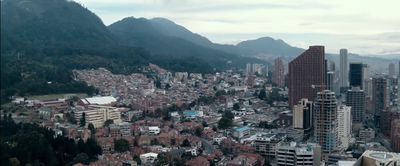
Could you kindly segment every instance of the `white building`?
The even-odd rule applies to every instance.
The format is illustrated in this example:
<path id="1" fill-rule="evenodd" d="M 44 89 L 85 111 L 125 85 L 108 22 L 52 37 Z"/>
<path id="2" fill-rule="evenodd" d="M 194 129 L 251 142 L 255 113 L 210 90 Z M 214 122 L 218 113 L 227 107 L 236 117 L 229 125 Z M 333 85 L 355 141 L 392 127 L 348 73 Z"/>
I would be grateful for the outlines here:
<path id="1" fill-rule="evenodd" d="M 98 97 L 94 97 L 81 99 L 81 103 L 85 105 L 110 105 L 115 102 L 117 102 L 116 98 L 115 98 L 111 96 L 96 96 Z"/>
<path id="2" fill-rule="evenodd" d="M 157 158 L 158 154 L 156 153 L 147 153 L 140 155 L 140 159 L 143 165 L 144 164 L 150 164 L 154 163 Z"/>
<path id="3" fill-rule="evenodd" d="M 344 105 L 340 105 L 338 108 L 337 117 L 338 115 L 338 133 L 340 145 L 340 148 L 343 150 L 347 149 L 349 147 L 351 136 L 352 126 L 351 111 L 351 107 L 346 106 Z"/>
<path id="4" fill-rule="evenodd" d="M 355 166 L 395 166 L 400 165 L 400 153 L 384 152 L 380 151 L 376 151 L 366 150 L 362 155 L 357 161 L 354 165 Z"/>
<path id="5" fill-rule="evenodd" d="M 118 124 L 122 122 L 121 117 L 121 110 L 124 108 L 119 108 L 107 106 L 91 105 L 90 105 L 85 108 L 86 107 L 78 107 L 74 114 L 75 115 L 75 119 L 79 122 L 82 117 L 83 112 L 85 114 L 86 124 L 92 123 L 93 124 L 95 128 L 101 127 L 103 126 L 105 121 L 109 120 L 113 120 L 114 124 Z"/>
<path id="6" fill-rule="evenodd" d="M 149 133 L 152 134 L 156 135 L 160 133 L 160 128 L 156 126 L 150 126 L 149 128 L 148 126 Z"/>
<path id="7" fill-rule="evenodd" d="M 319 165 L 319 164 L 321 160 L 321 148 L 319 145 L 315 144 L 296 144 L 296 142 L 292 142 L 289 144 L 281 145 L 277 147 L 276 153 L 277 159 L 276 158 L 277 164 L 277 166 L 297 166 L 301 165 L 304 166 L 308 166 Z"/>

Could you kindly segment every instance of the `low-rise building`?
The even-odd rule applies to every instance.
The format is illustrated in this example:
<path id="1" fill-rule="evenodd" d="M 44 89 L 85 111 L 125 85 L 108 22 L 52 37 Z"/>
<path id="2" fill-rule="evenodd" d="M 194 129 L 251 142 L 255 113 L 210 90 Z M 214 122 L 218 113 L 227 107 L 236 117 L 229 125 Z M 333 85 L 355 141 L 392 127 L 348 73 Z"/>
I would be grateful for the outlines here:
<path id="1" fill-rule="evenodd" d="M 238 138 L 236 139 L 240 139 L 250 134 L 250 128 L 246 126 L 242 127 L 234 128 L 233 131 L 233 137 Z"/>
<path id="2" fill-rule="evenodd" d="M 140 159 L 143 165 L 144 164 L 150 164 L 154 163 L 157 158 L 158 154 L 156 153 L 147 153 L 140 155 Z"/>
<path id="3" fill-rule="evenodd" d="M 400 163 L 400 155 L 399 153 L 395 153 L 379 151 L 375 151 L 367 150 L 362 155 L 357 161 L 354 165 L 355 166 L 398 166 Z"/>
<path id="4" fill-rule="evenodd" d="M 86 124 L 92 123 L 96 129 L 103 126 L 105 121 L 110 120 L 114 120 L 112 121 L 116 124 L 121 123 L 121 110 L 124 108 L 119 108 L 107 106 L 91 105 L 90 105 L 86 107 L 78 107 L 76 111 L 74 113 L 76 121 L 78 121 L 79 122 L 82 117 L 83 114 L 85 114 Z"/>
<path id="5" fill-rule="evenodd" d="M 296 142 L 292 142 L 289 144 L 281 145 L 277 147 L 276 154 L 277 160 L 276 158 L 277 164 L 277 166 L 295 166 L 299 165 L 308 166 L 319 165 L 321 161 L 321 148 L 319 145 L 315 144 L 296 144 Z"/>
<path id="6" fill-rule="evenodd" d="M 286 135 L 285 134 L 261 133 L 259 134 L 257 134 L 257 136 L 253 143 L 254 148 L 255 146 L 255 151 L 260 154 L 260 155 L 265 156 L 269 159 L 275 157 L 276 147 L 281 145 L 282 142 L 286 139 Z"/>

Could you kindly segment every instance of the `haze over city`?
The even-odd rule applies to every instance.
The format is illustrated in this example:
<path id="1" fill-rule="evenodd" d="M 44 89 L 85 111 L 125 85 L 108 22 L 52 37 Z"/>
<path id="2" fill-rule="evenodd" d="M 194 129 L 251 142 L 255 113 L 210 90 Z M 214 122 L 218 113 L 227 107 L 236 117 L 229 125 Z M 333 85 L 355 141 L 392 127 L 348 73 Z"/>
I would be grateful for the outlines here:
<path id="1" fill-rule="evenodd" d="M 0 68 L 0 166 L 252 166 L 400 166 L 400 23 L 399 2 L 392 0 L 371 1 L 275 0 L 236 0 L 65 0 L 1 0 Z"/>
<path id="2" fill-rule="evenodd" d="M 368 0 L 339 0 L 335 1 L 311 0 L 273 0 L 269 1 L 259 0 L 240 0 L 236 1 L 224 0 L 220 1 L 206 0 L 123 0 L 118 1 L 110 0 L 77 0 L 82 4 L 100 16 L 106 25 L 110 24 L 127 16 L 151 18 L 156 17 L 165 17 L 191 30 L 204 36 L 217 43 L 234 44 L 244 40 L 254 39 L 265 36 L 281 39 L 294 46 L 306 48 L 310 45 L 325 45 L 328 53 L 336 53 L 342 47 L 350 48 L 351 52 L 363 55 L 384 54 L 400 54 L 400 15 L 398 8 L 400 1 L 394 0 L 384 0 L 380 1 Z"/>

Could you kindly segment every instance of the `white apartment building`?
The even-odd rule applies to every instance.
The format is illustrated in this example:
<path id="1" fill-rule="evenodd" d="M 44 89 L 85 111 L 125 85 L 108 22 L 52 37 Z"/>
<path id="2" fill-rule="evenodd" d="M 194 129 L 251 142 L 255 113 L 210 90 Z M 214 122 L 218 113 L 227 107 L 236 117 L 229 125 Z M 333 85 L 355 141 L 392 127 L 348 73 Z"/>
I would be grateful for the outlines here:
<path id="1" fill-rule="evenodd" d="M 338 105 L 338 110 L 337 114 L 338 118 L 338 134 L 340 145 L 339 145 L 341 150 L 344 150 L 348 148 L 350 143 L 352 127 L 351 109 L 352 108 L 344 105 L 340 105 L 339 107 Z"/>
<path id="2" fill-rule="evenodd" d="M 147 153 L 140 155 L 140 159 L 143 165 L 144 164 L 150 164 L 154 163 L 157 158 L 158 154 L 156 153 L 155 153 L 149 152 L 151 153 Z"/>
<path id="3" fill-rule="evenodd" d="M 74 114 L 76 119 L 78 123 L 82 117 L 83 112 L 85 114 L 86 124 L 92 123 L 96 129 L 103 126 L 105 121 L 109 120 L 113 120 L 114 124 L 118 124 L 122 122 L 121 117 L 121 110 L 124 108 L 119 108 L 107 106 L 93 105 L 89 105 L 86 107 L 78 107 Z"/>

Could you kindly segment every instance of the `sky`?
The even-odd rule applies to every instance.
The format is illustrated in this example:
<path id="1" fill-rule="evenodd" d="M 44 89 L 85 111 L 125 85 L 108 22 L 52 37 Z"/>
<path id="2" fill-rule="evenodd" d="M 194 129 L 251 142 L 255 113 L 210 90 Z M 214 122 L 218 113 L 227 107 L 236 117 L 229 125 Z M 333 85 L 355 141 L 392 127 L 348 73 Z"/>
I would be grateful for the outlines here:
<path id="1" fill-rule="evenodd" d="M 103 20 L 104 24 L 108 25 L 123 18 L 132 16 L 137 18 L 142 17 L 146 18 L 163 17 L 185 27 L 191 31 L 204 36 L 216 43 L 231 44 L 236 44 L 241 41 L 267 36 L 283 40 L 291 45 L 307 49 L 309 45 L 325 45 L 326 52 L 333 53 L 338 53 L 340 48 L 347 48 L 350 52 L 364 55 L 379 54 L 400 54 L 400 0 L 75 0 L 96 14 Z"/>

